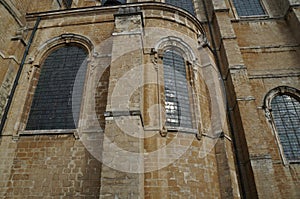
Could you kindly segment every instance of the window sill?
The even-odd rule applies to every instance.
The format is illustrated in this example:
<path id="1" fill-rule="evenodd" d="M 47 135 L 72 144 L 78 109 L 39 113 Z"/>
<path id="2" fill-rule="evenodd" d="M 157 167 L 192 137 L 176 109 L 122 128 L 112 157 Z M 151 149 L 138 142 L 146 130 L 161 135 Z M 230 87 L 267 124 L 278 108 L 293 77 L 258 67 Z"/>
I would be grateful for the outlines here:
<path id="1" fill-rule="evenodd" d="M 239 16 L 235 19 L 230 20 L 233 22 L 246 21 L 262 20 L 269 19 L 269 16 L 267 15 L 253 15 L 251 16 Z"/>
<path id="2" fill-rule="evenodd" d="M 186 133 L 193 134 L 198 134 L 198 129 L 188 128 L 180 127 L 176 127 L 166 126 L 167 133 L 172 132 Z"/>
<path id="3" fill-rule="evenodd" d="M 29 130 L 19 131 L 18 135 L 49 135 L 66 134 L 75 134 L 73 135 L 77 134 L 77 129 L 54 129 L 50 130 Z"/>
<path id="4" fill-rule="evenodd" d="M 287 164 L 291 165 L 292 164 L 300 164 L 300 160 L 290 160 L 292 161 L 287 161 Z"/>

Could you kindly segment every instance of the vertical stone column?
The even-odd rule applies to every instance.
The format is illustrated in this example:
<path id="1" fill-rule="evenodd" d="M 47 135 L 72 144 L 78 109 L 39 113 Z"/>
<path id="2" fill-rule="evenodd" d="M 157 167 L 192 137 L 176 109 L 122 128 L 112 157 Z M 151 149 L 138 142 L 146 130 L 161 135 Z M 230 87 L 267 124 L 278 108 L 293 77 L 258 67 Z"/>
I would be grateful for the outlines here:
<path id="1" fill-rule="evenodd" d="M 299 6 L 300 2 L 295 0 L 289 0 L 290 6 L 290 11 L 287 18 L 287 21 L 290 26 L 292 31 L 293 31 L 294 35 L 298 42 L 300 42 L 300 37 L 299 33 L 300 29 L 300 8 Z"/>
<path id="2" fill-rule="evenodd" d="M 144 192 L 143 147 L 143 129 L 141 117 L 142 91 L 143 76 L 142 40 L 143 29 L 142 14 L 138 8 L 121 8 L 115 16 L 115 27 L 113 35 L 113 42 L 108 93 L 107 107 L 105 114 L 106 119 L 103 145 L 102 160 L 103 164 L 101 176 L 101 181 L 100 198 L 144 198 Z"/>
<path id="3" fill-rule="evenodd" d="M 255 100 L 251 93 L 248 76 L 247 69 L 243 62 L 243 60 L 232 25 L 230 23 L 230 19 L 227 12 L 218 12 L 217 7 L 215 7 L 216 11 L 216 20 L 214 23 L 214 28 L 220 31 L 216 37 L 216 47 L 219 51 L 223 80 L 224 78 L 227 94 L 227 98 L 231 116 L 231 122 L 233 126 L 232 136 L 236 143 L 237 157 L 239 161 L 237 166 L 240 171 L 241 188 L 242 194 L 252 198 L 256 198 L 257 194 L 255 185 L 255 181 L 250 161 L 250 156 L 255 153 L 252 147 L 258 145 L 253 143 L 249 137 L 254 138 L 256 137 L 252 134 L 258 130 L 253 131 L 251 128 L 257 129 L 261 129 L 259 121 L 255 121 L 258 117 L 255 112 L 256 109 L 254 101 Z M 266 148 L 262 148 L 260 153 L 267 153 Z M 243 123 L 242 120 L 251 122 L 247 123 Z M 251 109 L 252 116 L 248 115 Z M 233 166 L 229 164 L 229 168 Z"/>

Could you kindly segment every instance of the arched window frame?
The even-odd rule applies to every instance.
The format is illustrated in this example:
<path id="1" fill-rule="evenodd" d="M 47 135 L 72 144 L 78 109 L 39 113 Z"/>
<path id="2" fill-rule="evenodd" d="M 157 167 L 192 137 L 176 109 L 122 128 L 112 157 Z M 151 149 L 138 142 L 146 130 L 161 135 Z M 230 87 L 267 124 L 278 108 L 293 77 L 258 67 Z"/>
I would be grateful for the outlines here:
<path id="1" fill-rule="evenodd" d="M 158 65 L 157 72 L 160 80 L 158 84 L 161 89 L 159 89 L 159 96 L 162 96 L 162 99 L 160 101 L 162 107 L 165 107 L 165 101 L 164 80 L 164 76 L 163 59 L 164 53 L 168 50 L 174 50 L 181 55 L 184 60 L 186 70 L 188 89 L 188 94 L 190 102 L 191 118 L 192 128 L 175 127 L 171 126 L 166 126 L 166 113 L 162 111 L 160 116 L 162 123 L 162 130 L 161 135 L 166 137 L 167 132 L 182 132 L 186 133 L 199 134 L 198 123 L 199 117 L 197 120 L 196 116 L 199 111 L 199 107 L 196 101 L 196 95 L 194 82 L 195 76 L 196 67 L 198 67 L 197 60 L 193 52 L 192 48 L 181 39 L 173 36 L 169 36 L 162 39 L 158 42 L 152 50 L 152 62 Z"/>
<path id="2" fill-rule="evenodd" d="M 78 132 L 81 127 L 80 121 L 82 120 L 82 111 L 85 99 L 82 96 L 81 100 L 80 111 L 78 121 L 75 129 L 63 129 L 41 130 L 26 130 L 27 121 L 29 117 L 29 113 L 33 99 L 35 91 L 34 87 L 37 85 L 38 79 L 36 79 L 36 74 L 40 72 L 44 62 L 49 55 L 54 51 L 59 48 L 68 45 L 75 45 L 80 47 L 87 52 L 86 73 L 84 80 L 83 89 L 82 94 L 86 93 L 86 87 L 90 70 L 94 49 L 93 45 L 89 39 L 83 36 L 71 33 L 67 33 L 50 39 L 37 48 L 37 51 L 35 51 L 30 59 L 33 60 L 30 62 L 32 67 L 31 74 L 28 74 L 28 78 L 30 82 L 30 87 L 29 93 L 33 93 L 33 96 L 27 95 L 26 100 L 25 107 L 23 108 L 21 120 L 18 132 L 18 135 L 22 135 L 49 134 L 73 133 L 75 137 L 79 138 L 78 137 Z M 28 106 L 30 107 L 28 110 Z"/>
<path id="3" fill-rule="evenodd" d="M 265 114 L 266 118 L 270 125 L 274 134 L 279 150 L 281 158 L 284 164 L 287 165 L 291 163 L 300 163 L 300 160 L 288 160 L 285 155 L 280 139 L 277 128 L 275 124 L 274 119 L 272 113 L 272 108 L 271 103 L 274 98 L 281 95 L 286 95 L 290 96 L 300 102 L 300 91 L 294 88 L 286 86 L 279 86 L 281 87 L 277 87 L 268 92 L 264 99 L 264 106 Z"/>

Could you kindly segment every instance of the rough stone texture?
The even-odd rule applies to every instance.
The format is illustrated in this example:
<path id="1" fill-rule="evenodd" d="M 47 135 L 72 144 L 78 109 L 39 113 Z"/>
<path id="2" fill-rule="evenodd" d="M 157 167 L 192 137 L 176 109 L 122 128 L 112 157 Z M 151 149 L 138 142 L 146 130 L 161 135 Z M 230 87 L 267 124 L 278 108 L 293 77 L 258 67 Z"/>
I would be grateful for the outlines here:
<path id="1" fill-rule="evenodd" d="M 217 164 L 214 153 L 213 144 L 215 143 L 209 138 L 205 138 L 201 141 L 198 141 L 193 135 L 176 133 L 169 133 L 166 138 L 162 139 L 159 135 L 148 138 L 145 141 L 145 151 L 146 149 L 145 162 L 145 174 L 145 198 L 153 199 L 156 198 L 185 198 L 187 195 L 191 198 L 219 198 L 220 196 L 218 179 Z M 168 161 L 170 163 L 168 166 L 163 168 L 163 165 L 167 165 Z M 166 154 L 171 154 L 167 156 Z"/>
<path id="2" fill-rule="evenodd" d="M 107 111 L 111 111 L 112 117 L 106 117 L 105 132 L 103 143 L 102 160 L 104 165 L 102 169 L 101 178 L 100 198 L 144 198 L 143 169 L 143 139 L 138 137 L 143 134 L 143 130 L 139 116 L 132 116 L 128 115 L 131 110 L 140 111 L 140 92 L 135 92 L 140 90 L 141 82 L 141 67 L 142 69 L 141 44 L 142 24 L 140 15 L 133 13 L 133 15 L 115 15 L 115 27 L 113 35 L 112 62 L 110 69 L 110 83 L 108 88 Z"/>
<path id="3" fill-rule="evenodd" d="M 1 141 L 6 141 L 6 144 L 1 143 L 1 153 L 2 157 L 8 157 L 1 162 L 1 182 L 3 186 L 1 186 L 1 198 L 56 198 L 60 197 L 67 198 L 98 198 L 99 192 L 101 163 L 88 153 L 80 141 L 74 139 L 72 135 L 57 135 L 52 136 L 39 136 L 21 137 L 16 144 L 10 139 L 4 139 Z M 7 168 L 10 161 L 12 166 Z"/>
<path id="4" fill-rule="evenodd" d="M 24 48 L 24 44 L 20 40 L 26 38 L 26 33 L 23 29 L 22 24 L 17 22 L 22 20 L 17 17 L 13 17 L 9 12 L 11 12 L 5 8 L 6 7 L 1 4 L 0 3 L 1 20 L 0 24 L 1 28 L 0 35 L 0 43 L 2 48 L 0 50 L 0 66 L 1 64 L 0 71 L 0 94 L 1 92 L 0 101 L 0 118 L 2 118 L 3 111 L 7 101 L 18 67 L 21 61 L 21 56 L 23 52 Z M 15 38 L 17 40 L 11 40 Z"/>
<path id="5" fill-rule="evenodd" d="M 299 192 L 294 189 L 300 184 L 295 180 L 291 180 L 299 168 L 299 164 L 285 166 L 280 157 L 279 148 L 271 128 L 267 121 L 264 110 L 262 110 L 263 100 L 267 92 L 275 87 L 286 85 L 299 89 L 299 40 L 293 31 L 299 28 L 299 21 L 294 18 L 294 13 L 292 10 L 288 15 L 293 16 L 288 20 L 281 18 L 274 20 L 255 20 L 235 21 L 231 27 L 237 38 L 231 38 L 230 45 L 235 44 L 235 51 L 239 53 L 230 53 L 234 48 L 229 46 L 223 38 L 224 47 L 222 47 L 220 52 L 225 74 L 226 74 L 226 67 L 234 66 L 239 63 L 235 60 L 242 60 L 239 67 L 234 67 L 230 72 L 231 74 L 226 83 L 230 98 L 229 103 L 233 110 L 233 124 L 235 137 L 237 141 L 237 150 L 240 163 L 246 165 L 241 167 L 241 178 L 244 182 L 245 189 L 245 193 L 250 198 L 258 197 L 261 198 L 269 198 L 273 197 L 284 198 L 295 198 L 299 197 Z M 266 5 L 267 10 L 271 16 L 281 16 L 286 14 L 286 6 L 288 2 L 280 1 L 263 1 Z M 275 8 L 275 3 L 282 6 Z M 219 19 L 216 23 L 222 23 Z M 239 99 L 238 103 L 234 98 Z M 247 158 L 252 163 L 248 163 Z M 289 170 L 290 166 L 294 170 Z M 285 180 L 279 180 L 280 177 Z M 225 26 L 220 24 L 219 27 Z"/>

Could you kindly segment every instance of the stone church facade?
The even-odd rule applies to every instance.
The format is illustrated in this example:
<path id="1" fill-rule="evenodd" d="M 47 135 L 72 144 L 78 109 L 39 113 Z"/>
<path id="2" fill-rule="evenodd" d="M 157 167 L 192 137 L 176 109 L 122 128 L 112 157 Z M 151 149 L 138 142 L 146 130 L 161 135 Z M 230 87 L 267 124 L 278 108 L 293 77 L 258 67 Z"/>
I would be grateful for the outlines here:
<path id="1" fill-rule="evenodd" d="M 0 0 L 0 119 L 0 198 L 113 198 L 152 198 L 300 198 L 300 81 L 300 0 L 164 0 L 160 1 L 124 0 L 42 0 L 38 1 L 18 0 Z"/>

